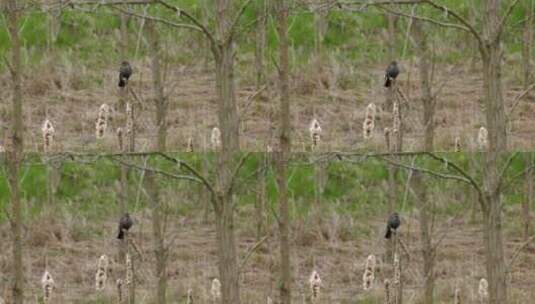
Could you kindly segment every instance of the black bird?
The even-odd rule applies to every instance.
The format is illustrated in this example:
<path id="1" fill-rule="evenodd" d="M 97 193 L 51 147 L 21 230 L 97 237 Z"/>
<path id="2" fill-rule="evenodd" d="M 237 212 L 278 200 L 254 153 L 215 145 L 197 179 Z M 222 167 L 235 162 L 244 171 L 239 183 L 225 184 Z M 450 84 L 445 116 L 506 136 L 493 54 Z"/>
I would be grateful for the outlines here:
<path id="1" fill-rule="evenodd" d="M 388 67 L 387 68 L 385 74 L 385 87 L 389 87 L 391 86 L 393 81 L 395 81 L 396 77 L 399 75 L 399 71 L 400 72 L 396 61 L 392 61 Z"/>
<path id="2" fill-rule="evenodd" d="M 124 231 L 128 231 L 132 226 L 133 225 L 133 221 L 130 216 L 129 213 L 125 213 L 121 218 L 119 222 L 119 226 L 118 239 L 123 239 L 124 237 Z"/>
<path id="3" fill-rule="evenodd" d="M 386 239 L 390 239 L 392 232 L 396 233 L 396 231 L 400 225 L 401 224 L 400 219 L 398 213 L 394 212 L 395 213 L 391 214 L 387 222 L 387 227 L 385 237 Z"/>
<path id="4" fill-rule="evenodd" d="M 118 86 L 120 87 L 124 87 L 127 85 L 128 81 L 128 80 L 132 74 L 132 68 L 128 61 L 123 61 L 121 64 L 119 72 L 119 82 Z"/>

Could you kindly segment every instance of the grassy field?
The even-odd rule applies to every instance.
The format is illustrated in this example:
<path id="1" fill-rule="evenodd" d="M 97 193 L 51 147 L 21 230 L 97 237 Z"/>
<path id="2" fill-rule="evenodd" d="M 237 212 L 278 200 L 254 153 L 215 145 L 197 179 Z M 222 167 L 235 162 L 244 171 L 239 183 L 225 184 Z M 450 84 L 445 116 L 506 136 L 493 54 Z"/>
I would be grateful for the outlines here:
<path id="1" fill-rule="evenodd" d="M 369 158 L 353 163 L 331 160 L 323 165 L 328 178 L 320 203 L 316 200 L 314 156 L 295 154 L 290 165 L 289 179 L 291 214 L 292 266 L 295 274 L 294 299 L 299 304 L 308 292 L 308 277 L 313 268 L 317 269 L 323 280 L 321 300 L 325 303 L 384 303 L 382 281 L 389 276 L 391 269 L 383 261 L 385 252 L 384 225 L 387 214 L 387 170 L 384 160 Z M 110 303 L 116 296 L 115 281 L 121 272 L 117 259 L 116 223 L 119 216 L 117 197 L 120 172 L 117 161 L 88 157 L 62 160 L 58 170 L 60 177 L 56 194 L 51 201 L 47 201 L 47 167 L 39 157 L 28 155 L 21 180 L 24 205 L 24 255 L 28 299 L 41 298 L 40 279 L 46 265 L 56 281 L 55 300 L 59 303 Z M 199 185 L 157 176 L 162 200 L 168 208 L 169 226 L 165 239 L 172 244 L 168 270 L 170 303 L 185 303 L 186 291 L 191 288 L 198 303 L 210 303 L 210 282 L 217 274 L 215 235 L 212 212 Z M 436 303 L 451 303 L 454 289 L 459 286 L 466 303 L 476 303 L 478 280 L 485 275 L 481 225 L 472 190 L 462 183 L 426 177 L 425 182 L 434 217 L 434 240 L 445 238 L 438 247 Z M 267 170 L 268 240 L 248 260 L 240 279 L 243 303 L 263 303 L 268 295 L 276 299 L 278 276 L 278 240 L 276 223 L 273 213 L 277 208 L 277 191 L 272 168 Z M 142 171 L 131 169 L 129 181 L 128 208 L 136 222 L 131 235 L 139 250 L 139 255 L 135 255 L 138 298 L 141 303 L 151 303 L 155 284 L 154 261 L 150 210 L 147 206 Z M 401 235 L 407 251 L 403 253 L 405 300 L 415 304 L 422 291 L 422 277 L 418 212 L 407 182 L 411 178 L 409 172 L 401 171 L 396 180 L 397 193 L 395 204 L 403 219 Z M 236 220 L 235 226 L 241 258 L 256 241 L 255 201 L 258 189 L 256 176 L 265 154 L 252 154 L 238 177 Z M 504 231 L 508 258 L 523 243 L 520 204 L 523 199 L 523 183 L 515 178 L 504 192 Z M 512 265 L 509 280 L 511 303 L 528 303 L 533 296 L 535 252 L 532 246 L 527 246 Z M 10 270 L 9 251 L 10 243 L 6 213 L 1 211 L 0 243 L 4 244 L 0 258 L 0 289 L 6 298 Z M 98 294 L 94 289 L 97 258 L 106 253 L 112 260 L 106 289 Z M 451 161 L 459 165 L 480 181 L 479 155 L 474 154 L 443 154 Z M 362 278 L 365 260 L 369 254 L 376 254 L 379 260 L 375 287 L 370 291 L 362 290 Z M 401 158 L 403 162 L 446 173 L 449 169 L 421 156 Z M 148 160 L 153 167 L 179 174 L 181 168 L 171 167 L 161 158 L 128 160 L 142 167 Z M 200 170 L 202 165 L 213 162 L 213 154 L 182 154 L 183 158 Z M 517 177 L 524 167 L 522 158 L 515 158 L 505 180 Z M 0 210 L 6 210 L 8 194 L 5 178 L 0 178 Z M 204 171 L 210 176 L 213 168 L 210 164 Z"/>

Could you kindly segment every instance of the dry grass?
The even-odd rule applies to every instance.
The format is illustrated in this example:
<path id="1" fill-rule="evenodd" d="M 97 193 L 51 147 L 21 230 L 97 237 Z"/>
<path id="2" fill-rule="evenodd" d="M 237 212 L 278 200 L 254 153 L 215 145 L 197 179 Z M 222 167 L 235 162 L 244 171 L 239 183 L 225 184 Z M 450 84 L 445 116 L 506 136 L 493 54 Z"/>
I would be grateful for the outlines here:
<path id="1" fill-rule="evenodd" d="M 66 150 L 110 150 L 116 146 L 114 138 L 96 142 L 95 127 L 99 106 L 104 103 L 115 106 L 119 98 L 114 66 L 102 71 L 90 70 L 86 68 L 77 71 L 58 65 L 51 67 L 44 65 L 34 66 L 35 72 L 26 76 L 24 83 L 25 119 L 27 136 L 26 150 L 41 151 L 39 136 L 39 123 L 47 118 L 55 122 L 59 148 Z M 347 79 L 356 79 L 349 85 L 328 86 L 318 85 L 315 77 L 304 69 L 294 74 L 291 81 L 292 103 L 293 151 L 304 151 L 309 143 L 308 125 L 314 117 L 322 122 L 322 150 L 385 149 L 384 136 L 373 136 L 379 140 L 371 143 L 364 140 L 362 131 L 366 105 L 372 103 L 377 104 L 376 132 L 381 132 L 388 125 L 383 106 L 385 92 L 381 84 L 384 66 L 363 66 L 356 69 L 341 66 L 342 72 L 332 69 L 323 69 L 325 73 L 342 73 Z M 169 97 L 168 132 L 168 146 L 170 150 L 186 150 L 190 136 L 196 151 L 209 150 L 211 132 L 217 123 L 213 73 L 196 67 L 172 66 L 166 86 L 171 93 Z M 454 150 L 455 137 L 459 135 L 464 150 L 476 150 L 478 131 L 485 121 L 482 99 L 482 81 L 478 72 L 471 72 L 462 67 L 438 66 L 436 87 L 444 86 L 438 98 L 436 118 L 436 150 Z M 238 71 L 237 76 L 237 97 L 241 119 L 241 145 L 244 150 L 264 151 L 276 135 L 278 98 L 275 84 L 276 74 L 269 75 L 270 85 L 261 95 L 260 100 L 250 103 L 247 98 L 255 93 L 254 87 L 249 85 L 249 79 L 241 79 Z M 151 86 L 149 64 L 143 59 L 132 63 L 137 68 L 130 84 L 140 99 L 141 104 L 130 98 L 136 105 L 136 119 L 138 142 L 137 149 L 149 149 L 149 142 L 156 134 L 154 104 L 151 100 Z M 421 124 L 422 108 L 418 101 L 417 70 L 406 62 L 401 62 L 404 69 L 397 83 L 411 102 L 401 106 L 404 118 L 406 140 L 404 146 L 408 150 L 420 149 L 423 136 Z M 535 92 L 531 92 L 514 112 L 509 126 L 511 147 L 522 150 L 535 150 L 533 138 L 535 107 Z M 522 90 L 519 85 L 506 80 L 505 84 L 508 110 L 512 100 Z M 0 99 L 5 100 L 9 99 L 8 76 L 5 72 L 0 77 Z M 6 127 L 7 103 L 0 110 L 0 122 Z M 119 120 L 110 121 L 111 130 L 117 130 Z M 104 85 L 98 85 L 95 79 L 101 80 Z"/>
<path id="2" fill-rule="evenodd" d="M 292 294 L 297 304 L 310 295 L 309 281 L 311 269 L 316 269 L 321 276 L 321 303 L 384 303 L 384 279 L 390 278 L 391 270 L 383 261 L 384 253 L 384 218 L 369 218 L 365 222 L 351 221 L 342 217 L 335 221 L 326 221 L 326 225 L 336 225 L 334 235 L 305 229 L 306 223 L 299 221 L 293 222 L 292 233 L 293 255 L 292 260 L 295 282 Z M 59 220 L 53 221 L 51 227 L 40 224 L 50 219 L 42 219 L 29 223 L 25 254 L 27 285 L 26 296 L 32 298 L 43 293 L 39 280 L 46 263 L 55 280 L 54 298 L 57 303 L 86 303 L 109 302 L 117 298 L 117 287 L 114 283 L 125 274 L 117 262 L 116 218 L 111 218 L 104 223 L 77 223 L 78 228 L 92 233 L 84 238 L 74 238 L 68 224 L 59 224 Z M 189 289 L 196 303 L 210 303 L 212 281 L 218 276 L 215 237 L 212 223 L 203 224 L 200 218 L 182 217 L 173 220 L 168 238 L 175 241 L 170 253 L 168 270 L 170 303 L 185 303 Z M 439 303 L 452 303 L 456 287 L 463 286 L 463 303 L 477 303 L 479 299 L 478 291 L 479 281 L 484 275 L 484 251 L 479 226 L 470 225 L 461 220 L 456 220 L 438 252 L 436 272 L 437 276 L 436 295 Z M 250 258 L 240 279 L 242 303 L 265 303 L 268 296 L 276 300 L 278 296 L 278 240 L 275 232 L 277 227 L 271 226 L 272 235 L 264 246 Z M 132 215 L 138 220 L 131 234 L 140 250 L 142 258 L 134 256 L 136 262 L 137 298 L 140 303 L 149 303 L 156 283 L 154 269 L 151 226 L 149 216 L 142 213 Z M 409 252 L 409 257 L 403 253 L 404 264 L 405 303 L 416 303 L 417 296 L 423 291 L 418 226 L 416 221 L 405 215 L 401 236 Z M 535 295 L 535 250 L 529 246 L 512 269 L 510 280 L 511 304 L 529 303 Z M 237 240 L 241 257 L 255 242 L 253 224 L 245 220 L 253 215 L 241 214 L 237 226 Z M 98 257 L 103 254 L 110 256 L 109 277 L 105 289 L 99 292 L 95 292 L 95 275 Z M 377 262 L 375 272 L 376 282 L 370 290 L 364 291 L 362 281 L 366 257 L 371 253 L 376 254 Z M 0 257 L 0 290 L 7 290 L 7 273 L 11 272 L 9 255 L 3 253 Z M 507 234 L 507 255 L 511 254 L 522 241 Z M 10 245 L 7 224 L 0 228 L 0 243 Z M 349 236 L 343 236 L 344 230 L 360 232 Z"/>

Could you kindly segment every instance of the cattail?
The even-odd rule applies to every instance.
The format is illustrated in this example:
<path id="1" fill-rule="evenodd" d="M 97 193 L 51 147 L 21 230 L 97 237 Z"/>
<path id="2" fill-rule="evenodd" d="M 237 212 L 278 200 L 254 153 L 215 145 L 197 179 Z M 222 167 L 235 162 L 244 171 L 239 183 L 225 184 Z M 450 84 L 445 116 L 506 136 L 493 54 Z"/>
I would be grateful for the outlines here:
<path id="1" fill-rule="evenodd" d="M 478 136 L 477 140 L 478 144 L 480 150 L 486 150 L 488 146 L 488 132 L 486 128 L 482 126 L 479 130 Z"/>
<path id="2" fill-rule="evenodd" d="M 220 281 L 216 278 L 214 278 L 212 282 L 211 289 L 211 293 L 213 301 L 215 302 L 219 299 L 221 298 L 221 285 Z"/>
<path id="3" fill-rule="evenodd" d="M 393 117 L 393 126 L 392 131 L 394 134 L 398 134 L 399 133 L 401 128 L 401 124 L 399 108 L 399 104 L 397 100 L 395 100 L 393 104 L 393 109 L 392 113 Z"/>
<path id="4" fill-rule="evenodd" d="M 43 138 L 44 146 L 44 152 L 50 152 L 52 148 L 54 142 L 55 130 L 50 120 L 46 119 L 43 124 L 41 129 Z"/>
<path id="5" fill-rule="evenodd" d="M 397 286 L 400 284 L 401 280 L 401 268 L 399 256 L 396 252 L 394 255 L 394 261 L 393 265 L 394 269 L 394 285 Z"/>
<path id="6" fill-rule="evenodd" d="M 132 270 L 133 270 L 132 260 L 130 254 L 126 254 L 126 278 L 125 282 L 128 287 L 132 284 L 133 280 L 133 274 Z"/>
<path id="7" fill-rule="evenodd" d="M 128 136 L 132 136 L 131 135 L 133 132 L 134 127 L 133 116 L 133 109 L 131 103 L 127 102 L 126 105 L 126 132 Z"/>
<path id="8" fill-rule="evenodd" d="M 373 255 L 369 255 L 366 262 L 366 266 L 365 271 L 363 277 L 363 289 L 365 290 L 369 290 L 372 286 L 374 281 L 375 275 L 376 257 Z"/>
<path id="9" fill-rule="evenodd" d="M 456 136 L 455 138 L 455 142 L 454 151 L 456 152 L 460 152 L 461 150 L 461 140 L 459 136 Z"/>
<path id="10" fill-rule="evenodd" d="M 105 103 L 100 106 L 96 123 L 96 138 L 99 139 L 103 137 L 106 131 L 108 124 L 108 120 L 110 119 L 110 115 L 111 111 L 109 106 Z"/>
<path id="11" fill-rule="evenodd" d="M 461 293 L 460 295 L 461 291 L 459 287 L 455 288 L 454 295 L 454 304 L 461 304 Z"/>
<path id="12" fill-rule="evenodd" d="M 187 292 L 187 295 L 186 304 L 193 304 L 193 291 L 190 287 Z"/>
<path id="13" fill-rule="evenodd" d="M 375 125 L 376 107 L 374 103 L 371 103 L 367 106 L 366 111 L 366 116 L 363 125 L 363 135 L 366 140 L 370 139 L 372 136 Z"/>
<path id="14" fill-rule="evenodd" d="M 267 299 L 267 304 L 273 304 L 273 299 L 272 301 L 271 297 L 268 296 Z"/>
<path id="15" fill-rule="evenodd" d="M 386 279 L 385 279 L 384 283 L 385 289 L 385 304 L 391 304 L 392 300 L 391 299 L 391 293 L 390 288 L 391 288 L 390 284 L 390 280 Z"/>
<path id="16" fill-rule="evenodd" d="M 309 281 L 311 296 L 312 301 L 314 301 L 318 299 L 320 294 L 321 280 L 320 276 L 319 275 L 316 270 L 314 270 L 311 275 L 309 279 Z"/>
<path id="17" fill-rule="evenodd" d="M 116 284 L 118 295 L 118 303 L 122 303 L 123 297 L 123 280 L 119 278 L 118 280 L 117 278 Z"/>
<path id="18" fill-rule="evenodd" d="M 120 126 L 116 131 L 117 135 L 119 151 L 123 151 L 124 145 L 124 137 L 123 130 Z"/>
<path id="19" fill-rule="evenodd" d="M 320 125 L 317 119 L 313 119 L 310 125 L 309 130 L 312 143 L 312 148 L 313 150 L 317 148 L 319 145 L 320 140 L 321 138 L 321 134 L 322 130 Z"/>
<path id="20" fill-rule="evenodd" d="M 213 150 L 218 150 L 221 146 L 221 132 L 219 128 L 218 127 L 214 127 L 212 130 L 211 137 L 211 143 Z"/>
<path id="21" fill-rule="evenodd" d="M 487 298 L 488 298 L 488 283 L 486 279 L 482 277 L 479 283 L 479 287 L 478 291 L 480 300 L 481 303 L 485 303 Z"/>
<path id="22" fill-rule="evenodd" d="M 384 130 L 385 141 L 386 143 L 387 150 L 391 149 L 390 148 L 390 132 L 391 132 L 390 128 L 386 127 Z"/>
<path id="23" fill-rule="evenodd" d="M 54 284 L 55 284 L 53 279 L 48 271 L 45 271 L 41 280 L 41 283 L 43 291 L 43 299 L 44 303 L 47 303 L 50 299 L 54 288 Z"/>
<path id="24" fill-rule="evenodd" d="M 102 255 L 99 259 L 98 261 L 98 265 L 96 275 L 96 290 L 99 291 L 103 290 L 105 286 L 105 284 L 107 280 L 107 273 L 109 262 L 108 258 L 106 255 Z"/>
<path id="25" fill-rule="evenodd" d="M 187 152 L 192 152 L 194 151 L 193 144 L 193 138 L 190 136 L 187 141 Z"/>

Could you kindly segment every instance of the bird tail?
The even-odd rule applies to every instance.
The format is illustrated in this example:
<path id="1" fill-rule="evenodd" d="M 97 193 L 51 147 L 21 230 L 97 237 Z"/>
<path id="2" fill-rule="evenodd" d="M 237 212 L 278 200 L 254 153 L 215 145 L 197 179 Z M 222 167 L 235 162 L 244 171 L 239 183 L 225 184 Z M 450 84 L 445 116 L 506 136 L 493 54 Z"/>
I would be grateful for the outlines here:
<path id="1" fill-rule="evenodd" d="M 392 234 L 392 232 L 390 228 L 391 227 L 387 227 L 386 233 L 385 236 L 386 239 L 390 239 Z"/>
<path id="2" fill-rule="evenodd" d="M 121 239 L 125 238 L 124 237 L 124 231 L 121 229 L 119 229 L 118 237 L 116 238 Z"/>
<path id="3" fill-rule="evenodd" d="M 385 79 L 385 85 L 383 86 L 387 87 L 390 87 L 391 85 L 391 78 L 387 76 L 386 78 L 385 76 L 386 81 Z"/>
<path id="4" fill-rule="evenodd" d="M 120 77 L 119 80 L 118 86 L 120 87 L 124 87 L 126 86 L 126 82 L 124 78 L 122 77 Z"/>

